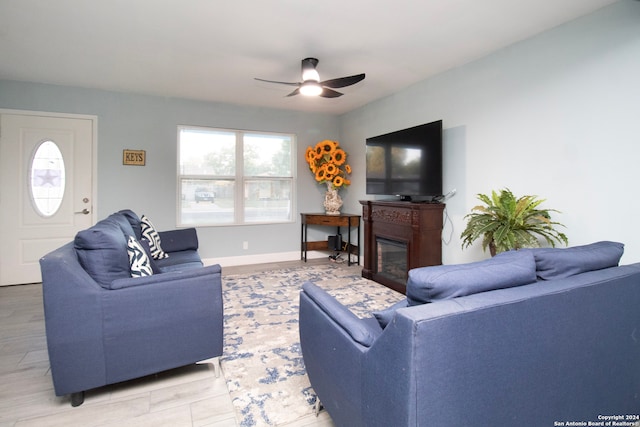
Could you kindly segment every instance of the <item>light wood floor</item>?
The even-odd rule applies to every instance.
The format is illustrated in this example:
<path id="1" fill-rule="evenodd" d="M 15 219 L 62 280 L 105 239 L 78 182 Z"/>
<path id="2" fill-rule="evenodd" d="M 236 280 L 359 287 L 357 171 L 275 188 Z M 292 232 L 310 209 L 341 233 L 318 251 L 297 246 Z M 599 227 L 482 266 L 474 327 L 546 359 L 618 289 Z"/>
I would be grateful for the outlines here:
<path id="1" fill-rule="evenodd" d="M 75 408 L 71 407 L 68 397 L 57 397 L 54 392 L 50 373 L 46 345 L 41 284 L 0 287 L 0 427 L 91 426 L 163 426 L 236 427 L 235 414 L 223 375 L 216 379 L 212 364 L 204 363 L 189 366 L 87 392 L 84 404 Z M 223 275 L 249 273 L 274 268 L 300 265 L 305 263 L 295 262 L 223 268 Z M 327 412 L 323 410 L 318 418 L 312 415 L 285 427 L 315 426 L 320 427 L 330 427 L 334 426 Z M 310 260 L 308 264 L 327 263 L 326 259 Z"/>

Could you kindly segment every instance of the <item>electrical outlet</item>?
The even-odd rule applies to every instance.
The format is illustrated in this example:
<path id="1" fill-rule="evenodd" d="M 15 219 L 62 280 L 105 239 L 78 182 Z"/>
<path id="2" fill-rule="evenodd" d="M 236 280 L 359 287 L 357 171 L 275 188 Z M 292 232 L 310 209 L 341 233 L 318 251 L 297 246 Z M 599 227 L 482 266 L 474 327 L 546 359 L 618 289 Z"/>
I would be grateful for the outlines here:
<path id="1" fill-rule="evenodd" d="M 248 241 L 243 241 L 243 250 L 248 250 L 248 246 L 249 247 Z"/>

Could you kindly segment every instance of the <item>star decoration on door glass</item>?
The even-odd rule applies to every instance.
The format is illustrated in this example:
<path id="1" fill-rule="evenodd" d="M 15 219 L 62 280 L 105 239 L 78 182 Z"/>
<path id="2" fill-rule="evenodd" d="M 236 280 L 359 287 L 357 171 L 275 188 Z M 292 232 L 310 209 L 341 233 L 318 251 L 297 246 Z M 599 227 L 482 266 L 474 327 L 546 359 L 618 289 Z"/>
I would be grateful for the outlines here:
<path id="1" fill-rule="evenodd" d="M 61 171 L 54 169 L 35 169 L 33 175 L 33 187 L 59 187 L 61 183 Z"/>

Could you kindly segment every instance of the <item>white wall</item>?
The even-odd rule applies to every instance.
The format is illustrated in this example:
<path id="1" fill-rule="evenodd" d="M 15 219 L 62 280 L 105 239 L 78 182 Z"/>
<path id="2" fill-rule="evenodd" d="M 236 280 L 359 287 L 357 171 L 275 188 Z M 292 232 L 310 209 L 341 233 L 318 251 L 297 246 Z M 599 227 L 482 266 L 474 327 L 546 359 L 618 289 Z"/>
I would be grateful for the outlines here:
<path id="1" fill-rule="evenodd" d="M 364 142 L 367 137 L 443 118 L 445 153 L 444 192 L 457 188 L 457 194 L 447 202 L 448 220 L 443 235 L 443 263 L 456 263 L 486 258 L 478 245 L 463 251 L 459 237 L 465 225 L 463 218 L 477 203 L 476 194 L 507 187 L 518 195 L 534 194 L 548 200 L 543 206 L 563 211 L 552 218 L 565 224 L 571 246 L 601 240 L 615 240 L 627 244 L 622 263 L 640 261 L 640 239 L 635 225 L 640 204 L 636 188 L 640 177 L 640 1 L 624 0 L 597 12 L 502 50 L 482 59 L 449 71 L 341 117 L 341 137 L 352 156 L 362 160 L 354 165 L 354 194 L 350 195 L 349 206 L 354 209 L 354 201 L 364 198 Z"/>

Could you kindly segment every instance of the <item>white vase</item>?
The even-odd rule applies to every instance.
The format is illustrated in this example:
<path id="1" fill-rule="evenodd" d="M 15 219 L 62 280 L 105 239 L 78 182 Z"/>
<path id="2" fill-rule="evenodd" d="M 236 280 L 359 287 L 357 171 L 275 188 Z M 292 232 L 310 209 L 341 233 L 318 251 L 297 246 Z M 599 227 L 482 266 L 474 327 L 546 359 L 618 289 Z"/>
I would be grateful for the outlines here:
<path id="1" fill-rule="evenodd" d="M 343 204 L 342 200 L 338 193 L 338 190 L 333 187 L 332 183 L 327 182 L 327 190 L 325 194 L 324 204 L 325 210 L 326 215 L 340 215 L 340 209 Z"/>

